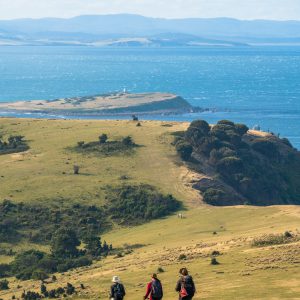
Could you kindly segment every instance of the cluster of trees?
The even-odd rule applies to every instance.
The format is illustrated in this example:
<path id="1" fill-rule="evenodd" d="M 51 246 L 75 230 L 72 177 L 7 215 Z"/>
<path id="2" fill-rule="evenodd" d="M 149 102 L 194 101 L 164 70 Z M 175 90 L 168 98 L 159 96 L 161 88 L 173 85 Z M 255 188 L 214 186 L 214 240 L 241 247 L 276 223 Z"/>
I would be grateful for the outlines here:
<path id="1" fill-rule="evenodd" d="M 163 217 L 172 213 L 180 209 L 182 204 L 171 195 L 164 195 L 160 193 L 152 186 L 144 184 L 138 185 L 125 185 L 115 188 L 110 188 L 107 195 L 110 204 L 109 213 L 115 221 L 121 224 L 133 225 L 142 223 L 149 220 Z"/>
<path id="2" fill-rule="evenodd" d="M 126 153 L 130 153 L 133 149 L 139 145 L 135 144 L 131 136 L 127 136 L 122 138 L 119 140 L 109 140 L 109 138 L 107 134 L 103 133 L 98 137 L 98 141 L 97 141 L 86 143 L 84 141 L 80 141 L 78 142 L 76 147 L 75 148 L 76 151 L 82 153 L 96 153 L 104 155 L 112 155 L 122 153 L 122 154 Z"/>
<path id="3" fill-rule="evenodd" d="M 291 203 L 300 203 L 300 167 L 296 171 L 295 166 L 300 166 L 300 157 L 299 152 L 294 149 L 287 139 L 281 139 L 273 135 L 262 137 L 252 136 L 247 133 L 249 129 L 245 124 L 237 124 L 227 120 L 220 121 L 215 125 L 211 127 L 206 121 L 198 120 L 191 123 L 187 131 L 178 135 L 175 141 L 176 148 L 178 152 L 183 160 L 192 161 L 197 164 L 214 170 L 216 177 L 230 186 L 241 196 L 240 199 L 236 198 L 237 203 L 231 204 L 240 204 L 241 199 L 246 199 L 249 204 L 261 205 Z M 219 187 L 215 188 L 209 188 L 203 190 L 205 202 L 215 205 L 222 205 L 232 196 L 225 190 Z"/>
<path id="4" fill-rule="evenodd" d="M 78 247 L 81 245 L 81 241 L 78 237 L 75 231 L 69 228 L 60 228 L 53 234 L 51 241 L 51 254 L 36 250 L 30 250 L 17 254 L 13 262 L 6 265 L 1 265 L 4 270 L 6 276 L 14 276 L 19 279 L 23 280 L 32 279 L 44 280 L 50 276 L 48 275 L 57 272 L 64 272 L 70 269 L 84 266 L 91 265 L 93 259 L 97 259 L 103 256 L 106 256 L 113 250 L 112 245 L 107 245 L 106 241 L 102 244 L 100 236 L 90 234 L 83 239 L 84 246 L 79 249 Z"/>
<path id="5" fill-rule="evenodd" d="M 94 260 L 112 253 L 113 246 L 101 241 L 99 234 L 111 226 L 111 218 L 120 224 L 127 225 L 140 224 L 153 219 L 163 217 L 181 208 L 181 204 L 171 195 L 163 195 L 150 185 L 140 184 L 142 185 L 125 185 L 115 188 L 107 186 L 107 204 L 102 208 L 77 204 L 66 206 L 62 204 L 56 206 L 30 205 L 22 203 L 16 203 L 6 200 L 0 203 L 0 237 L 2 241 L 17 243 L 21 238 L 30 240 L 30 242 L 48 244 L 51 250 L 49 254 L 38 250 L 33 250 L 17 253 L 13 262 L 0 265 L 0 273 L 2 277 L 14 276 L 22 280 L 31 279 L 46 279 L 51 274 L 57 272 L 64 272 L 70 269 L 88 265 Z"/>
<path id="6" fill-rule="evenodd" d="M 24 140 L 24 137 L 19 135 L 13 136 L 9 136 L 6 141 L 0 133 L 0 155 L 3 154 L 15 153 L 25 151 L 29 149 L 28 145 L 27 144 Z"/>
<path id="7" fill-rule="evenodd" d="M 41 286 L 41 293 L 30 291 L 24 291 L 22 294 L 21 298 L 25 300 L 37 300 L 45 298 L 50 298 L 50 299 L 63 297 L 65 298 L 74 294 L 76 291 L 75 287 L 70 283 L 69 284 L 68 282 L 66 287 L 60 287 L 48 291 L 47 288 L 43 283 Z"/>
<path id="8" fill-rule="evenodd" d="M 27 239 L 31 242 L 38 243 L 49 243 L 58 228 L 65 227 L 74 228 L 76 234 L 80 239 L 91 234 L 99 234 L 109 227 L 105 211 L 101 208 L 94 206 L 89 206 L 78 204 L 66 206 L 62 204 L 58 205 L 47 206 L 38 204 L 37 205 L 33 205 L 21 203 L 14 203 L 8 200 L 4 200 L 0 205 L 0 213 L 1 217 L 0 222 L 0 240 L 6 242 L 17 242 L 20 238 Z"/>

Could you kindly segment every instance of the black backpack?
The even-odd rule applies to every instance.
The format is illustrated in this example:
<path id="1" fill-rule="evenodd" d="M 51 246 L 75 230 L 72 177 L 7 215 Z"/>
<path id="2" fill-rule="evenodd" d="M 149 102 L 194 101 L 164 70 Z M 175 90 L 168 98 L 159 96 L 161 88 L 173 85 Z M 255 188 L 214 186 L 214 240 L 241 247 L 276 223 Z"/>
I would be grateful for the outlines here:
<path id="1" fill-rule="evenodd" d="M 119 283 L 117 283 L 114 287 L 114 295 L 113 295 L 115 299 L 120 300 L 122 300 L 124 296 L 124 290 L 123 286 Z"/>
<path id="2" fill-rule="evenodd" d="M 195 293 L 194 283 L 192 277 L 188 275 L 189 276 L 184 276 L 182 279 L 182 283 L 184 288 L 185 288 L 187 293 L 189 297 L 193 297 Z"/>
<path id="3" fill-rule="evenodd" d="M 152 283 L 152 289 L 151 294 L 153 298 L 158 298 L 158 299 L 162 298 L 163 294 L 161 282 L 158 280 L 153 280 Z"/>

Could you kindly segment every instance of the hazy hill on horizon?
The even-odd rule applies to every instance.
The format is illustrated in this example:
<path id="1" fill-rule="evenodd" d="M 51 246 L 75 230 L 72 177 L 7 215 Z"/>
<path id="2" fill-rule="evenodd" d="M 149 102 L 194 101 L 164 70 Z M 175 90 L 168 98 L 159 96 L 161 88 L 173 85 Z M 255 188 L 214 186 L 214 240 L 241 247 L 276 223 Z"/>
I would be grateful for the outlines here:
<path id="1" fill-rule="evenodd" d="M 181 45 L 214 44 L 226 44 L 235 45 L 239 43 L 281 43 L 300 44 L 300 21 L 245 20 L 240 20 L 228 18 L 221 18 L 203 19 L 199 18 L 181 19 L 168 19 L 144 17 L 139 15 L 123 14 L 117 14 L 115 15 L 84 15 L 67 19 L 57 18 L 0 20 L 0 40 L 25 42 L 70 41 L 82 43 L 91 43 L 108 40 L 116 40 L 124 43 L 135 42 L 137 46 L 153 43 L 157 45 L 166 45 L 166 41 L 174 42 L 177 46 L 179 40 Z M 129 38 L 142 39 L 140 40 L 123 40 Z"/>

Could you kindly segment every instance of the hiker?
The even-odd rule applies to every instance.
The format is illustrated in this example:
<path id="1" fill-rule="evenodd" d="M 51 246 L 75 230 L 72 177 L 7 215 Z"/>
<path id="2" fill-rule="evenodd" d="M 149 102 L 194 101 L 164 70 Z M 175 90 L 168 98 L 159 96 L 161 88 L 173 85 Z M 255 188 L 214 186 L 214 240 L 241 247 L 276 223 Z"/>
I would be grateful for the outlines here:
<path id="1" fill-rule="evenodd" d="M 180 278 L 177 283 L 176 288 L 176 290 L 179 294 L 179 300 L 192 300 L 193 297 L 196 292 L 195 286 L 192 278 L 189 274 L 187 268 L 181 268 L 179 272 L 180 276 Z"/>
<path id="2" fill-rule="evenodd" d="M 147 284 L 147 289 L 146 293 L 144 297 L 144 300 L 148 299 L 148 298 L 150 294 L 150 300 L 161 300 L 163 297 L 163 292 L 162 285 L 160 281 L 157 277 L 157 274 L 153 274 L 152 276 L 152 280 Z"/>
<path id="3" fill-rule="evenodd" d="M 119 277 L 117 276 L 113 276 L 112 283 L 113 281 L 113 285 L 111 286 L 110 299 L 111 300 L 123 300 L 126 293 L 125 294 L 125 289 L 123 284 L 121 282 Z"/>

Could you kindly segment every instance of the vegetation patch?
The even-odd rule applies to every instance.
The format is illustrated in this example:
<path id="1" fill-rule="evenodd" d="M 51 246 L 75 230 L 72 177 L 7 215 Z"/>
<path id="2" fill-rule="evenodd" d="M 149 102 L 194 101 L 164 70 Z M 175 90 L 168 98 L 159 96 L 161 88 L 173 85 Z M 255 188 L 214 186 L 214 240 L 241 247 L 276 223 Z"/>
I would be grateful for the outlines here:
<path id="1" fill-rule="evenodd" d="M 91 265 L 93 260 L 109 254 L 112 250 L 112 245 L 108 246 L 106 242 L 102 244 L 100 236 L 90 234 L 84 237 L 84 247 L 79 248 L 81 241 L 74 230 L 65 227 L 57 230 L 53 235 L 50 244 L 51 254 L 36 250 L 30 250 L 17 254 L 13 262 L 9 264 L 2 265 L 2 269 L 6 272 L 6 276 L 14 276 L 18 279 L 25 280 L 31 279 L 40 280 L 44 280 L 48 278 L 50 274 L 57 272 L 64 272 L 79 267 Z"/>
<path id="2" fill-rule="evenodd" d="M 4 138 L 0 132 L 0 155 L 8 154 L 13 153 L 23 152 L 28 150 L 30 148 L 29 147 L 24 139 L 24 137 L 19 135 L 13 136 L 12 135 L 5 139 Z"/>
<path id="3" fill-rule="evenodd" d="M 160 218 L 168 215 L 180 209 L 182 204 L 171 195 L 163 195 L 152 186 L 144 184 L 138 185 L 125 185 L 118 187 L 107 187 L 107 198 L 109 207 L 108 210 L 113 220 L 120 224 L 127 225 L 134 225 L 143 223 L 150 220 Z"/>
<path id="4" fill-rule="evenodd" d="M 87 143 L 83 141 L 79 141 L 76 146 L 72 148 L 76 152 L 84 154 L 94 154 L 98 155 L 109 156 L 121 154 L 126 154 L 128 155 L 133 153 L 134 149 L 139 146 L 133 141 L 131 136 L 124 137 L 119 140 L 109 140 L 108 134 L 103 134 L 99 136 L 98 141 L 95 141 Z"/>
<path id="5" fill-rule="evenodd" d="M 4 242 L 17 242 L 22 238 L 35 243 L 49 243 L 51 240 L 54 233 L 58 229 L 62 227 L 73 228 L 80 239 L 90 234 L 99 234 L 109 227 L 104 210 L 101 208 L 94 206 L 87 206 L 79 204 L 64 206 L 63 204 L 47 206 L 43 205 L 32 205 L 21 203 L 14 203 L 5 199 L 0 205 L 0 213 L 1 217 L 0 222 L 0 240 Z"/>
<path id="6" fill-rule="evenodd" d="M 260 237 L 256 238 L 252 241 L 252 246 L 257 247 L 262 247 L 276 245 L 286 244 L 298 241 L 299 239 L 299 237 L 290 233 L 291 232 L 286 232 L 283 234 L 270 234 L 264 235 Z"/>
<path id="7" fill-rule="evenodd" d="M 262 135 L 249 134 L 247 125 L 238 124 L 225 120 L 220 121 L 212 127 L 206 121 L 198 120 L 192 122 L 186 132 L 179 132 L 175 134 L 174 144 L 181 159 L 187 161 L 195 170 L 199 170 L 203 173 L 207 172 L 212 179 L 209 183 L 194 185 L 203 193 L 204 201 L 213 205 L 229 205 L 246 204 L 261 205 L 284 204 L 300 204 L 300 152 L 293 148 L 289 141 L 270 134 Z"/>

